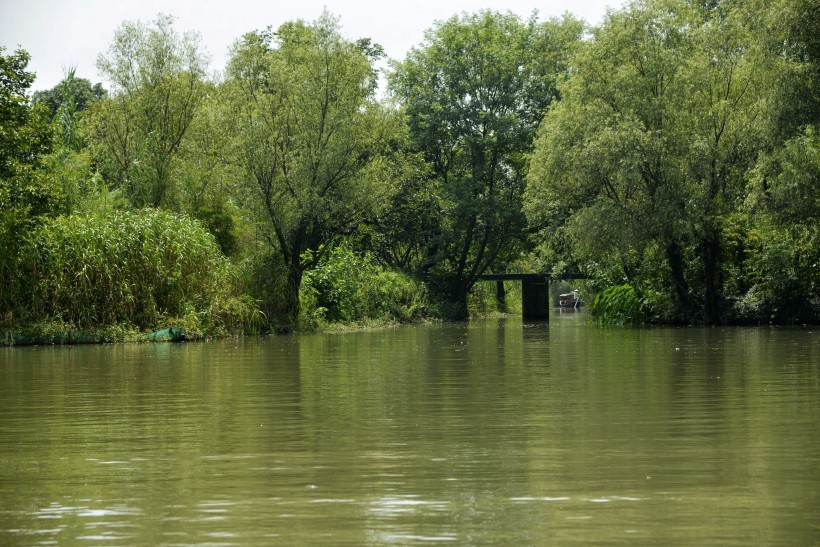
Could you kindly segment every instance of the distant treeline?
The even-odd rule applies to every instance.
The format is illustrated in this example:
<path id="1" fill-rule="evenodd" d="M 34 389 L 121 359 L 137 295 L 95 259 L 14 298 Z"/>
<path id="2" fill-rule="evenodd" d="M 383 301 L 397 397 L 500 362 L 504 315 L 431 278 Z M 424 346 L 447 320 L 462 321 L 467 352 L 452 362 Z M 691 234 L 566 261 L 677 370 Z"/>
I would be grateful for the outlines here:
<path id="1" fill-rule="evenodd" d="M 466 318 L 478 276 L 492 272 L 587 273 L 592 313 L 602 322 L 703 324 L 819 322 L 820 316 L 820 6 L 816 0 L 738 1 L 648 0 L 631 2 L 594 28 L 569 15 L 546 21 L 487 11 L 459 15 L 435 25 L 403 61 L 390 62 L 386 94 L 377 89 L 382 48 L 367 38 L 347 39 L 332 14 L 247 33 L 236 41 L 220 78 L 212 79 L 196 33 L 177 33 L 171 17 L 160 14 L 153 23 L 123 22 L 97 66 L 106 84 L 94 84 L 69 70 L 58 87 L 32 93 L 27 51 L 0 54 L 0 329 L 72 328 L 146 331 L 174 325 L 204 336 L 229 332 L 317 328 L 329 323 L 413 321 L 427 317 Z"/>

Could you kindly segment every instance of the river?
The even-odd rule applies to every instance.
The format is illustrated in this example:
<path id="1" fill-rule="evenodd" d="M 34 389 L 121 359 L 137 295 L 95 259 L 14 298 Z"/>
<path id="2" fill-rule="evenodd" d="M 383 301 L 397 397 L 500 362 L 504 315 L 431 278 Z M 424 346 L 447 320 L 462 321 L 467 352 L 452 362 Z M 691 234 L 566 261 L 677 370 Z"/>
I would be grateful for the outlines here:
<path id="1" fill-rule="evenodd" d="M 514 317 L 368 331 L 224 340 L 204 343 L 57 347 L 0 348 L 0 545 L 365 545 L 434 543 L 528 545 L 817 545 L 820 540 L 820 328 L 597 328 L 586 323 L 582 314 L 554 314 L 550 323 L 528 323 Z"/>

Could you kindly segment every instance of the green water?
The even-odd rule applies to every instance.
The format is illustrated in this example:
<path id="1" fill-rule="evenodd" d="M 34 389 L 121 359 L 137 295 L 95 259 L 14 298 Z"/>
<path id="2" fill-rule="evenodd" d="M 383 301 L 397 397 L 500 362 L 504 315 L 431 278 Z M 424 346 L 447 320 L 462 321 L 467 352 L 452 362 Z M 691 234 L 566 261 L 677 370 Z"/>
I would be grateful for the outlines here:
<path id="1" fill-rule="evenodd" d="M 346 545 L 431 543 L 529 545 L 818 545 L 820 539 L 820 328 L 600 329 L 586 325 L 579 314 L 554 315 L 551 324 L 527 324 L 514 318 L 349 333 L 241 339 L 206 343 L 0 349 L 0 545 L 285 545 L 308 544 Z"/>

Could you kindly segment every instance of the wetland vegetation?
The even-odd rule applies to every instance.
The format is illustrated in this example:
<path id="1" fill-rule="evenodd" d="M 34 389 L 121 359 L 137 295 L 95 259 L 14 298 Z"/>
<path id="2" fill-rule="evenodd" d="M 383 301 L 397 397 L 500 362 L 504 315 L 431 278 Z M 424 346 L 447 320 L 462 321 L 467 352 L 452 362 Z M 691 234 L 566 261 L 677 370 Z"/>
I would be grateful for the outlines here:
<path id="1" fill-rule="evenodd" d="M 548 21 L 489 11 L 461 14 L 435 24 L 403 60 L 390 61 L 385 89 L 378 88 L 383 49 L 365 37 L 347 38 L 333 15 L 254 30 L 237 39 L 220 77 L 213 77 L 196 33 L 176 31 L 172 16 L 159 15 L 152 23 L 123 22 L 97 63 L 103 83 L 93 83 L 70 70 L 55 89 L 33 91 L 26 50 L 0 52 L 0 331 L 86 330 L 107 341 L 172 326 L 202 337 L 228 333 L 317 329 L 332 323 L 404 322 L 430 318 L 460 318 L 491 309 L 492 296 L 476 285 L 483 273 L 535 272 L 556 277 L 570 270 L 591 275 L 584 298 L 600 321 L 616 323 L 719 324 L 816 323 L 820 318 L 820 94 L 820 9 L 815 0 L 737 1 L 646 0 L 630 2 L 593 27 L 569 15 Z"/>

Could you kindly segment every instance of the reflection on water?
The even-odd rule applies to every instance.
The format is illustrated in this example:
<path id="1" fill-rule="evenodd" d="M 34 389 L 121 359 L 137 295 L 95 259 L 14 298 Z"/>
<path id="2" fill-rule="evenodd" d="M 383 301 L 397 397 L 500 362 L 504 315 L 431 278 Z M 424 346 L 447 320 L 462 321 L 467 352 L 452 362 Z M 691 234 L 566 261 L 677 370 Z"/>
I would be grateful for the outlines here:
<path id="1" fill-rule="evenodd" d="M 587 325 L 582 314 L 555 314 L 551 323 L 524 323 L 514 318 L 336 334 L 240 339 L 208 343 L 0 349 L 0 544 L 361 544 L 442 542 L 512 544 L 759 544 L 812 545 L 820 541 L 820 374 L 820 337 L 816 329 L 601 329 Z"/>

